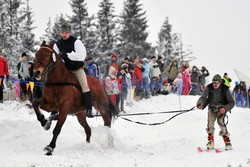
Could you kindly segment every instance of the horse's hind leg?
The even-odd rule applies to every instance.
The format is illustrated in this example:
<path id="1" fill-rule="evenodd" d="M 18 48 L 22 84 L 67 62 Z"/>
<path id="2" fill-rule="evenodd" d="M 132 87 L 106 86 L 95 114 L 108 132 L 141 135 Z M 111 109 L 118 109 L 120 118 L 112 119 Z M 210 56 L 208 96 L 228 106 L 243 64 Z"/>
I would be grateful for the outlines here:
<path id="1" fill-rule="evenodd" d="M 81 125 L 85 130 L 86 138 L 86 140 L 89 144 L 91 135 L 91 130 L 86 120 L 86 112 L 81 112 L 77 114 L 76 115 L 78 120 Z"/>
<path id="2" fill-rule="evenodd" d="M 108 116 L 106 112 L 105 114 L 105 109 L 103 107 L 99 106 L 97 106 L 97 109 L 100 113 L 102 117 L 104 122 L 104 126 L 112 127 L 111 126 L 111 120 L 109 116 Z"/>

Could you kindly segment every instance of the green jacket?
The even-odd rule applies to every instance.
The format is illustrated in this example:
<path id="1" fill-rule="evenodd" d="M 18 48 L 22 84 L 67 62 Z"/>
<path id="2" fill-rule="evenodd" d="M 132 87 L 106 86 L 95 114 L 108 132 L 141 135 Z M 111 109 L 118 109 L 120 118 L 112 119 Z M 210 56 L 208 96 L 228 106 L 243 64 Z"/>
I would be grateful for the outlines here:
<path id="1" fill-rule="evenodd" d="M 223 77 L 223 82 L 226 86 L 230 88 L 231 84 L 230 86 L 231 79 L 229 78 Z"/>

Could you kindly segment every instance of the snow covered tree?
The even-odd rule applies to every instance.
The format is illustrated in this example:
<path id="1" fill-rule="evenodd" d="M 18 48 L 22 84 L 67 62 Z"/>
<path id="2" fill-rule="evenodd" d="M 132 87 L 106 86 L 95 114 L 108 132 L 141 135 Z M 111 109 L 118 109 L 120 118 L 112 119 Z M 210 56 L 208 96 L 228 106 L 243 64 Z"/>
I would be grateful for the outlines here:
<path id="1" fill-rule="evenodd" d="M 179 33 L 172 33 L 172 26 L 169 22 L 169 21 L 168 17 L 166 17 L 164 22 L 158 35 L 158 39 L 156 48 L 157 50 L 157 55 L 160 56 L 164 57 L 166 64 L 167 67 L 175 58 L 181 65 L 183 63 L 181 62 L 187 61 L 189 62 L 193 60 L 195 58 L 191 56 L 192 52 L 190 48 L 186 47 L 187 46 L 184 47 L 181 37 L 181 34 Z"/>
<path id="2" fill-rule="evenodd" d="M 146 42 L 147 36 L 148 38 L 148 34 L 146 31 L 147 27 L 146 12 L 142 10 L 142 6 L 143 5 L 139 4 L 139 0 L 126 0 L 124 4 L 124 8 L 121 17 L 120 21 L 121 29 L 119 35 L 119 39 L 118 50 L 119 54 L 123 57 L 128 56 L 132 58 L 136 58 L 138 56 L 146 56 L 151 47 L 149 43 Z"/>
<path id="3" fill-rule="evenodd" d="M 100 9 L 98 12 L 97 16 L 98 22 L 98 27 L 97 31 L 98 37 L 98 46 L 97 48 L 99 57 L 103 59 L 107 59 L 111 53 L 113 53 L 114 46 L 115 40 L 115 24 L 114 17 L 115 19 L 114 12 L 114 8 L 113 3 L 109 0 L 102 0 L 99 5 Z"/>
<path id="4" fill-rule="evenodd" d="M 7 60 L 9 63 L 10 72 L 12 73 L 12 72 L 17 69 L 15 67 L 17 63 L 22 52 L 23 52 L 22 41 L 20 37 L 20 23 L 22 23 L 23 19 L 23 17 L 21 17 L 21 12 L 20 8 L 21 4 L 22 4 L 20 0 L 4 0 L 6 1 L 2 1 L 1 6 L 3 10 L 1 10 L 1 24 L 0 22 L 1 27 L 1 31 L 0 35 L 4 38 L 1 38 L 1 46 L 3 50 L 4 55 L 6 55 Z"/>
<path id="5" fill-rule="evenodd" d="M 23 51 L 29 53 L 29 54 L 35 51 L 34 47 L 35 45 L 35 34 L 33 33 L 32 32 L 33 29 L 35 29 L 35 27 L 33 27 L 33 22 L 34 24 L 33 17 L 33 13 L 29 5 L 29 0 L 26 0 L 26 6 L 22 12 L 22 17 L 24 17 L 24 20 L 23 20 L 20 33 L 22 42 Z"/>
<path id="6" fill-rule="evenodd" d="M 178 60 L 181 65 L 185 62 L 190 62 L 195 59 L 197 59 L 191 54 L 193 53 L 191 49 L 191 45 L 184 45 L 181 37 L 183 36 L 179 33 L 173 33 L 172 36 L 172 49 L 173 47 L 172 56 L 173 54 L 172 58 L 174 58 Z"/>
<path id="7" fill-rule="evenodd" d="M 49 20 L 47 24 L 47 28 L 45 29 L 45 33 L 41 38 L 40 36 L 40 41 L 46 41 L 47 44 L 51 42 L 53 38 L 52 27 L 51 19 L 49 16 Z"/>
<path id="8" fill-rule="evenodd" d="M 72 29 L 72 35 L 83 41 L 84 44 L 86 48 L 87 54 L 88 55 L 95 55 L 96 45 L 96 39 L 97 37 L 96 32 L 96 28 L 94 22 L 94 16 L 89 17 L 87 9 L 87 5 L 85 2 L 85 0 L 72 0 L 69 2 L 72 9 L 73 14 L 70 18 L 70 21 Z"/>
<path id="9" fill-rule="evenodd" d="M 70 21 L 72 29 L 72 35 L 76 37 L 81 40 L 87 39 L 86 38 L 86 34 L 89 20 L 88 15 L 87 9 L 87 5 L 84 1 L 86 0 L 71 0 L 69 3 L 72 9 L 73 14 L 70 18 Z"/>
<path id="10" fill-rule="evenodd" d="M 87 26 L 86 37 L 83 41 L 86 48 L 87 54 L 87 56 L 94 57 L 96 58 L 97 56 L 97 42 L 98 38 L 96 24 L 94 23 L 95 19 L 94 15 L 90 16 L 92 17 L 89 17 Z"/>
<path id="11" fill-rule="evenodd" d="M 60 14 L 60 16 L 57 16 L 55 19 L 55 20 L 52 30 L 52 40 L 56 41 L 60 39 L 61 37 L 61 28 L 62 24 L 66 23 L 66 20 L 63 14 Z"/>
<path id="12" fill-rule="evenodd" d="M 169 21 L 167 16 L 162 26 L 159 34 L 158 35 L 157 48 L 158 56 L 166 57 L 164 58 L 169 62 L 171 62 L 173 58 L 172 55 L 173 50 L 172 43 L 172 38 L 171 33 L 172 29 L 172 25 L 169 24 Z"/>
<path id="13" fill-rule="evenodd" d="M 4 0 L 0 0 L 0 48 L 3 49 L 4 47 L 5 42 L 6 38 L 5 40 L 6 37 L 5 32 L 7 31 L 6 27 L 7 23 L 6 16 L 7 18 L 6 14 L 6 10 L 4 2 Z"/>

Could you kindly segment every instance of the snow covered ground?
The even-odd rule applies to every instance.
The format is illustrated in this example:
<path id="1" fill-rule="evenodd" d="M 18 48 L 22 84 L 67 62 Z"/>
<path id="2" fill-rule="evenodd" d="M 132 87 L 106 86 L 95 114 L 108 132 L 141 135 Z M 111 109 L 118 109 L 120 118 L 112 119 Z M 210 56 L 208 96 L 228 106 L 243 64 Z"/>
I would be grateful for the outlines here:
<path id="1" fill-rule="evenodd" d="M 137 166 L 156 167 L 160 166 L 177 167 L 229 167 L 250 166 L 250 109 L 234 108 L 232 114 L 228 114 L 229 118 L 228 128 L 230 133 L 233 146 L 233 151 L 224 151 L 224 146 L 222 138 L 218 135 L 219 129 L 216 124 L 216 133 L 215 137 L 216 147 L 222 149 L 223 153 L 207 152 L 198 153 L 197 147 L 205 148 L 207 141 L 206 127 L 207 111 L 196 110 L 180 115 L 169 122 L 159 126 L 150 126 L 140 125 L 118 118 L 113 124 L 111 129 L 104 127 L 102 119 L 99 117 L 92 119 L 87 119 L 92 130 L 92 134 L 91 143 L 86 143 L 84 130 L 79 124 L 76 117 L 72 116 L 68 116 L 58 140 L 56 149 L 54 151 L 53 156 L 47 156 L 43 155 L 43 148 L 48 145 L 52 137 L 52 128 L 48 131 L 44 130 L 36 119 L 34 112 L 23 104 L 16 101 L 7 101 L 0 105 L 0 167 L 54 167 L 58 166 L 63 167 L 104 167 L 102 166 L 115 167 L 120 166 L 124 167 Z M 185 109 L 189 109 L 195 105 L 199 96 L 190 96 L 162 95 L 138 102 L 131 108 L 126 108 L 128 113 L 151 112 L 155 112 Z M 163 122 L 175 114 L 154 114 L 154 115 L 126 117 L 134 120 L 148 123 Z"/>

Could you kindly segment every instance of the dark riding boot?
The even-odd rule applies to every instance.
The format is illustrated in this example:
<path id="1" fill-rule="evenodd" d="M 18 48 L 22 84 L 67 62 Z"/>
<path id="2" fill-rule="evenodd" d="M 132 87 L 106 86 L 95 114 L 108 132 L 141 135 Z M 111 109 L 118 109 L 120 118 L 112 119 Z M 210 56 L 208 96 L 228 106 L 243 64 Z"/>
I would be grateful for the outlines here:
<path id="1" fill-rule="evenodd" d="M 90 91 L 89 92 L 83 93 L 83 97 L 85 102 L 86 108 L 87 117 L 89 118 L 93 118 L 94 117 L 92 113 L 92 95 Z"/>

